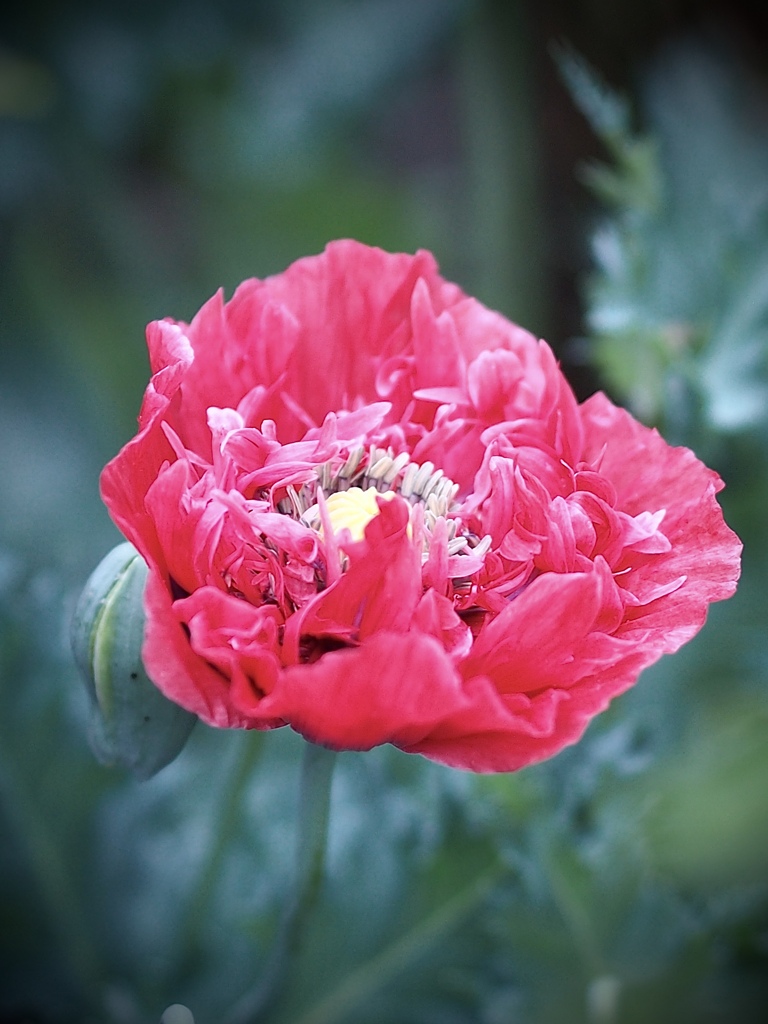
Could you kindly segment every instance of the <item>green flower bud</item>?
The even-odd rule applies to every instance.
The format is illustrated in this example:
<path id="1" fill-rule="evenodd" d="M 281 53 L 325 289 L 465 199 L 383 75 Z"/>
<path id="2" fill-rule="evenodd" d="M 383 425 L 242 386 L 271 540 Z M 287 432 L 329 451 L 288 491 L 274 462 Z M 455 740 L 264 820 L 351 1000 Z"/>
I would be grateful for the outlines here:
<path id="1" fill-rule="evenodd" d="M 148 570 L 146 564 L 132 544 L 126 542 L 115 547 L 100 563 L 89 578 L 77 603 L 72 624 L 72 645 L 75 658 L 85 677 L 91 705 L 90 738 L 95 755 L 102 763 L 129 768 L 138 778 L 147 779 L 173 760 L 182 749 L 196 720 L 195 716 L 167 699 L 150 680 L 144 669 L 141 658 L 145 619 L 143 596 Z"/>

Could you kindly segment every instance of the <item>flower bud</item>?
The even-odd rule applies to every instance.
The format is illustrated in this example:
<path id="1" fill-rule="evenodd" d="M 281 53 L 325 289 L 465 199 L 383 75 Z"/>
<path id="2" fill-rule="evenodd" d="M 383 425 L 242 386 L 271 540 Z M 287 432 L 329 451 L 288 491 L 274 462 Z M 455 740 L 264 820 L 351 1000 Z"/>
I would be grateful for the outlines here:
<path id="1" fill-rule="evenodd" d="M 154 685 L 145 672 L 141 657 L 145 618 L 143 596 L 148 570 L 146 564 L 132 544 L 125 542 L 108 553 L 89 578 L 78 601 L 73 618 L 71 639 L 75 658 L 85 677 L 91 705 L 90 739 L 95 754 L 101 763 L 129 768 L 140 779 L 148 779 L 175 758 L 183 747 L 196 720 L 195 716 L 167 699 Z"/>

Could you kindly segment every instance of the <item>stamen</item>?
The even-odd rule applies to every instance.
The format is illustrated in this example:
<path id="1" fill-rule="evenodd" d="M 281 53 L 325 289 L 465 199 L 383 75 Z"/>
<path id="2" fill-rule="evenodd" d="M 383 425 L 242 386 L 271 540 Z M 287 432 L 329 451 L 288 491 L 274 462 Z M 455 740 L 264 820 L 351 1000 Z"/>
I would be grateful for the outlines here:
<path id="1" fill-rule="evenodd" d="M 423 490 L 435 469 L 434 463 L 427 461 L 419 468 L 414 478 L 412 486 L 413 493 L 417 499 L 421 498 Z"/>
<path id="2" fill-rule="evenodd" d="M 449 540 L 448 545 L 448 554 L 453 555 L 458 554 L 468 547 L 468 542 L 466 537 L 462 535 Z"/>
<path id="3" fill-rule="evenodd" d="M 365 450 L 362 446 L 351 450 L 345 462 L 338 472 L 337 477 L 346 480 L 351 479 L 355 474 L 365 454 Z M 324 467 L 330 469 L 330 463 L 326 463 Z"/>
<path id="4" fill-rule="evenodd" d="M 413 484 L 419 469 L 418 465 L 414 463 L 409 463 L 399 489 L 401 495 L 406 498 L 410 498 L 413 493 Z"/>
<path id="5" fill-rule="evenodd" d="M 422 499 L 426 501 L 429 497 L 432 494 L 439 490 L 439 486 L 443 477 L 443 472 L 441 469 L 437 469 L 429 478 L 426 483 L 422 488 L 421 493 Z"/>
<path id="6" fill-rule="evenodd" d="M 389 499 L 398 495 L 422 510 L 421 519 L 423 526 L 418 532 L 422 539 L 422 561 L 427 562 L 434 532 L 438 521 L 443 521 L 449 556 L 469 556 L 475 568 L 491 548 L 491 537 L 480 538 L 464 529 L 461 520 L 451 515 L 459 487 L 429 460 L 420 465 L 411 461 L 407 451 L 395 455 L 391 448 L 384 449 L 371 444 L 368 449 L 359 445 L 340 455 L 316 467 L 316 481 L 305 484 L 298 490 L 291 485 L 286 486 L 286 495 L 277 504 L 277 510 L 294 518 L 323 536 L 330 530 L 334 538 L 345 528 L 355 542 L 363 539 L 366 526 L 379 512 L 377 495 Z M 455 586 L 459 587 L 464 577 L 454 577 Z M 318 501 L 325 505 L 321 512 Z M 347 557 L 339 555 L 343 564 Z M 335 538 L 331 542 L 335 551 Z"/>
<path id="7" fill-rule="evenodd" d="M 388 456 L 381 457 L 367 469 L 365 475 L 368 479 L 379 480 L 384 480 L 394 464 L 394 460 Z"/>
<path id="8" fill-rule="evenodd" d="M 490 535 L 486 535 L 473 546 L 470 547 L 471 553 L 474 557 L 482 558 L 487 554 L 491 547 L 492 542 L 492 538 Z"/>

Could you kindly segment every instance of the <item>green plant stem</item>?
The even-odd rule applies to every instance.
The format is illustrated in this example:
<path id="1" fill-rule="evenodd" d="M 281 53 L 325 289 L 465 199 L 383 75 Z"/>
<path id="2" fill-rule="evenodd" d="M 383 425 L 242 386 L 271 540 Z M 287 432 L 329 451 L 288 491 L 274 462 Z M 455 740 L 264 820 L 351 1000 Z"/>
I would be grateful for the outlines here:
<path id="1" fill-rule="evenodd" d="M 254 766 L 262 754 L 262 736 L 246 732 L 240 738 L 240 747 L 226 776 L 223 795 L 218 804 L 218 814 L 214 825 L 210 830 L 210 844 L 200 870 L 192 899 L 188 908 L 182 933 L 185 938 L 187 952 L 194 951 L 200 939 L 204 922 L 210 907 L 217 878 L 241 808 L 243 797 L 251 777 Z"/>
<path id="2" fill-rule="evenodd" d="M 294 1024 L 336 1024 L 407 968 L 433 944 L 457 927 L 461 921 L 480 905 L 503 875 L 503 867 L 494 865 L 483 872 L 468 885 L 399 939 L 348 974 L 337 987 L 316 1002 Z"/>
<path id="3" fill-rule="evenodd" d="M 301 770 L 298 829 L 294 885 L 284 908 L 275 943 L 262 976 L 256 985 L 243 996 L 224 1019 L 223 1024 L 259 1024 L 278 996 L 288 968 L 300 945 L 304 923 L 312 909 L 318 894 L 323 874 L 328 826 L 331 788 L 336 752 L 311 743 L 306 744 Z"/>

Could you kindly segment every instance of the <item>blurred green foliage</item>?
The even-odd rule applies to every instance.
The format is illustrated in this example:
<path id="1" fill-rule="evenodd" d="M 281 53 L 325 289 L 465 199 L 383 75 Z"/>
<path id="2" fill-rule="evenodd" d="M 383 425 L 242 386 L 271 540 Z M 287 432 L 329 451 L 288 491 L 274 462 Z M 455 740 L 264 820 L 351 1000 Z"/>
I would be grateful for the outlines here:
<path id="1" fill-rule="evenodd" d="M 660 55 L 646 76 L 642 96 L 653 134 L 636 134 L 632 129 L 629 103 L 609 91 L 576 55 L 562 53 L 561 65 L 575 97 L 605 145 L 613 163 L 594 163 L 584 168 L 584 179 L 611 212 L 594 234 L 593 253 L 597 268 L 588 291 L 588 320 L 594 336 L 594 356 L 609 385 L 644 419 L 690 443 L 707 433 L 732 434 L 765 427 L 768 416 L 768 260 L 764 251 L 768 228 L 768 135 L 765 130 L 764 85 L 720 48 L 690 45 L 677 48 L 672 61 Z"/>
<path id="2" fill-rule="evenodd" d="M 566 322 L 553 314 L 544 160 L 564 123 L 576 135 L 579 104 L 606 150 L 591 170 L 572 224 L 557 223 L 557 244 L 594 217 L 592 267 L 584 280 L 584 341 L 561 352 L 582 352 L 607 389 L 675 442 L 690 444 L 724 475 L 726 518 L 745 540 L 745 576 L 735 599 L 714 609 L 700 638 L 652 670 L 592 726 L 583 741 L 550 762 L 510 776 L 472 777 L 390 750 L 341 755 L 333 790 L 328 876 L 287 992 L 268 1019 L 276 1024 L 642 1024 L 757 1024 L 768 1001 L 768 768 L 765 738 L 768 715 L 766 365 L 768 319 L 766 89 L 739 49 L 671 35 L 638 63 L 625 100 L 571 53 L 564 61 L 575 104 L 562 94 L 556 117 L 536 106 L 536 46 L 574 24 L 556 3 L 537 24 L 533 5 L 459 2 L 164 2 L 102 5 L 82 0 L 7 14 L 0 57 L 0 564 L 0 1020 L 6 1024 L 153 1024 L 174 1001 L 190 1006 L 198 1024 L 217 1024 L 261 971 L 289 887 L 301 741 L 287 730 L 263 736 L 196 728 L 180 758 L 146 783 L 98 765 L 87 745 L 88 700 L 66 643 L 74 602 L 92 567 L 119 538 L 97 498 L 98 470 L 132 433 L 147 370 L 141 327 L 154 316 L 189 317 L 216 288 L 270 272 L 344 234 L 392 249 L 433 248 L 447 276 L 537 331 Z M 611 4 L 573 5 L 596 30 L 611 23 Z"/>

